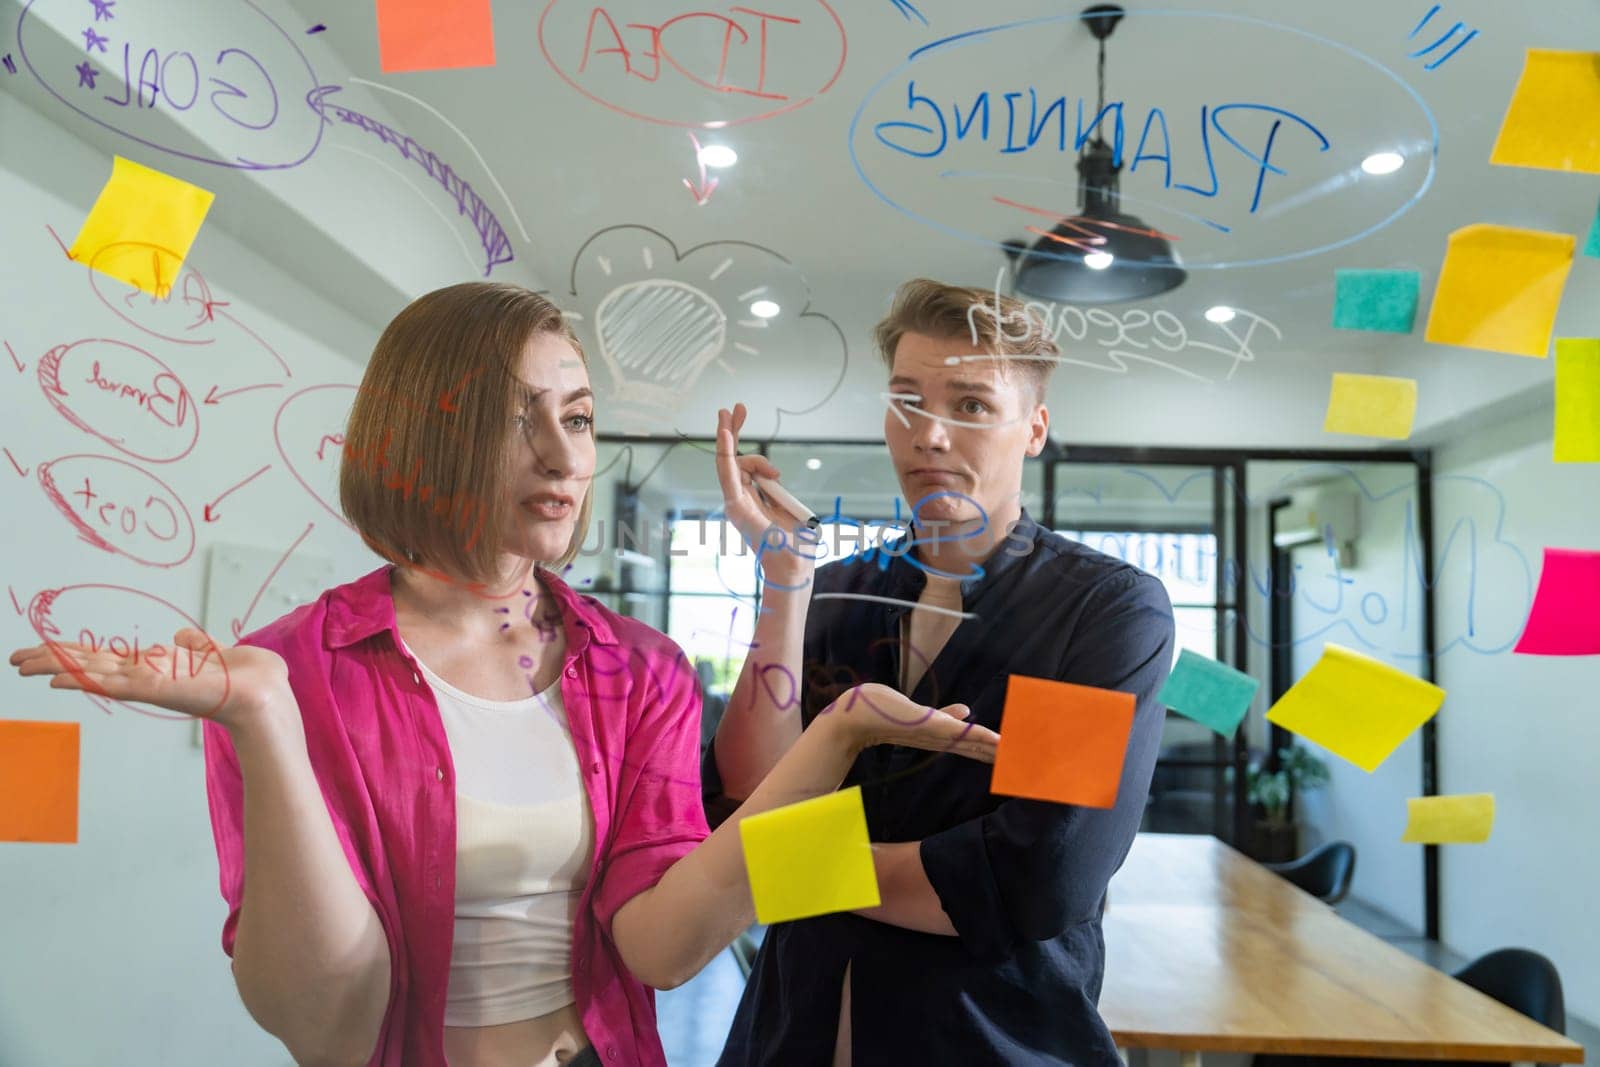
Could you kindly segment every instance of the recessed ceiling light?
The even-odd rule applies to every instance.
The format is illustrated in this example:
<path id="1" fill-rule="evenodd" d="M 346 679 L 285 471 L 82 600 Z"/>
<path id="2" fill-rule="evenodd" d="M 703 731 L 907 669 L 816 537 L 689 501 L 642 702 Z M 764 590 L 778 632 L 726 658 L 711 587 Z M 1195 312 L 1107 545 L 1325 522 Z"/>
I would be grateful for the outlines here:
<path id="1" fill-rule="evenodd" d="M 1219 324 L 1224 324 L 1232 320 L 1235 316 L 1235 310 L 1229 306 L 1219 305 L 1209 308 L 1205 313 L 1205 317 L 1208 321 Z"/>
<path id="2" fill-rule="evenodd" d="M 718 168 L 723 168 L 731 166 L 737 162 L 738 157 L 736 151 L 729 146 L 721 144 L 707 144 L 700 149 L 698 157 L 700 162 L 709 167 Z"/>
<path id="3" fill-rule="evenodd" d="M 1103 270 L 1109 267 L 1114 261 L 1114 256 L 1110 253 L 1097 251 L 1088 253 L 1083 257 L 1084 264 L 1091 269 L 1098 270 Z"/>
<path id="4" fill-rule="evenodd" d="M 750 312 L 760 318 L 768 319 L 776 317 L 782 311 L 778 304 L 770 300 L 758 300 L 750 305 Z"/>
<path id="5" fill-rule="evenodd" d="M 1380 152 L 1369 156 L 1363 160 L 1361 167 L 1366 173 L 1374 175 L 1384 175 L 1392 173 L 1401 168 L 1405 162 L 1404 157 L 1397 153 L 1391 152 Z"/>
<path id="6" fill-rule="evenodd" d="M 819 469 L 823 466 L 821 458 L 811 457 L 806 462 L 807 469 L 814 471 Z"/>

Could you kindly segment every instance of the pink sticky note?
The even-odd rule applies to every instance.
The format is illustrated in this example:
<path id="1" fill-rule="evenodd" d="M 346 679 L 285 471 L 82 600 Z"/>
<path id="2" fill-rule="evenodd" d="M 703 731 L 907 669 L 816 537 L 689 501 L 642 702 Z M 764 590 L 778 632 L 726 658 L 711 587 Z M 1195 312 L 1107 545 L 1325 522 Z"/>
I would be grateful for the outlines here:
<path id="1" fill-rule="evenodd" d="M 1519 653 L 1550 655 L 1600 655 L 1600 552 L 1546 547 L 1539 583 L 1525 628 L 1514 650 Z"/>

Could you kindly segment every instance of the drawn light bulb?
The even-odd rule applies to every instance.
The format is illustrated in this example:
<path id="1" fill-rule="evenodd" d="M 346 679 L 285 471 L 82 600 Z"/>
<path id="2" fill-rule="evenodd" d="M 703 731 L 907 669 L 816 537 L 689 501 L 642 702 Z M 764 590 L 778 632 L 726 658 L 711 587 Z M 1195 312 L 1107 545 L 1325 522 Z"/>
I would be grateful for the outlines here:
<path id="1" fill-rule="evenodd" d="M 625 284 L 609 292 L 597 306 L 595 328 L 602 358 L 619 386 L 619 400 L 673 406 L 707 366 L 721 354 L 727 338 L 727 316 L 710 296 L 687 283 L 668 279 L 652 279 Z"/>
<path id="2" fill-rule="evenodd" d="M 597 353 L 613 384 L 602 395 L 644 422 L 655 423 L 683 408 L 688 400 L 706 401 L 715 390 L 732 388 L 731 379 L 753 365 L 796 367 L 823 398 L 842 378 L 847 353 L 842 334 L 830 318 L 809 309 L 809 286 L 795 266 L 776 251 L 745 241 L 712 242 L 681 253 L 666 235 L 644 226 L 618 225 L 597 232 L 577 251 L 571 269 L 574 316 L 590 350 Z M 808 390 L 796 389 L 796 396 L 810 397 Z"/>

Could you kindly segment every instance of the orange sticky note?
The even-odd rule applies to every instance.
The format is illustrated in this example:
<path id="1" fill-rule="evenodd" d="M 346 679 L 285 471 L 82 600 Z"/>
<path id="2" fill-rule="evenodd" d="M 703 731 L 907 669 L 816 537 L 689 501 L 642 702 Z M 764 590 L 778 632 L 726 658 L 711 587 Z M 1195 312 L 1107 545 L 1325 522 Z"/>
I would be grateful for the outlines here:
<path id="1" fill-rule="evenodd" d="M 1546 357 L 1552 330 L 1577 243 L 1575 236 L 1487 224 L 1472 224 L 1451 232 L 1426 327 L 1426 341 L 1541 358 Z"/>
<path id="2" fill-rule="evenodd" d="M 1009 678 L 991 787 L 993 793 L 1099 808 L 1114 807 L 1135 710 L 1133 694 L 1012 674 Z"/>
<path id="3" fill-rule="evenodd" d="M 454 68 L 494 66 L 495 56 L 491 0 L 376 0 L 380 66 L 384 73 Z"/>
<path id="4" fill-rule="evenodd" d="M 76 843 L 78 836 L 79 724 L 75 722 L 40 722 L 0 720 L 0 842 Z"/>

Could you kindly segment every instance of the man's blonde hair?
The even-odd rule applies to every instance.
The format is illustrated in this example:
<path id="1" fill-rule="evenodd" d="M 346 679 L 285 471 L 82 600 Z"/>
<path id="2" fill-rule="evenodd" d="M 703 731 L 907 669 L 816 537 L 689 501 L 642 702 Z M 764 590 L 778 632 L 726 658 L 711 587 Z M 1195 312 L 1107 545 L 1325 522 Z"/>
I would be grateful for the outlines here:
<path id="1" fill-rule="evenodd" d="M 1059 351 L 1046 324 L 1025 302 L 984 289 L 950 285 L 926 278 L 916 278 L 899 286 L 888 314 L 874 327 L 874 339 L 886 366 L 892 369 L 896 347 L 907 332 L 943 339 L 965 337 L 973 343 L 974 353 L 996 355 L 1003 375 L 1017 371 L 1031 387 L 1035 404 L 1043 402 Z M 1007 330 L 1007 323 L 1020 326 L 1020 330 Z"/>

